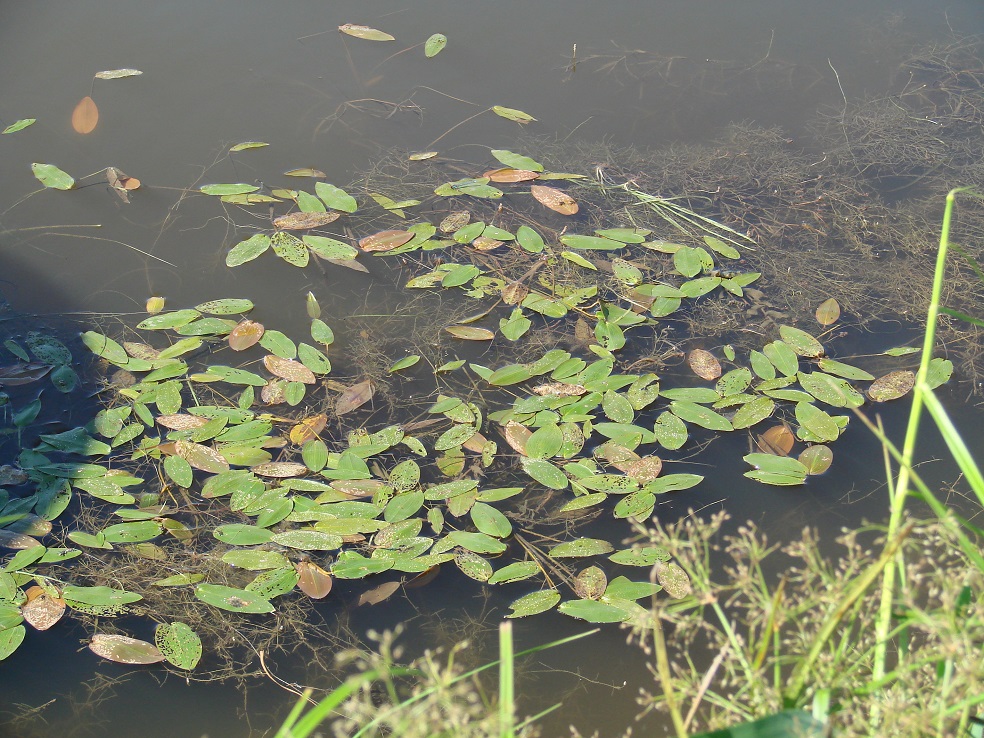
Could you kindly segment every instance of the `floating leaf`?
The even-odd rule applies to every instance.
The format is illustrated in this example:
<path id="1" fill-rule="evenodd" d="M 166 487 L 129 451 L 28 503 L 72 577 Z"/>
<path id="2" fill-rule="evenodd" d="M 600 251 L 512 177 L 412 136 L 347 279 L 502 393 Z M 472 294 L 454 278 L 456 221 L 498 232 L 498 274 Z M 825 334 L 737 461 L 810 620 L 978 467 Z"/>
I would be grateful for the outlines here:
<path id="1" fill-rule="evenodd" d="M 254 259 L 270 248 L 271 240 L 269 236 L 265 234 L 256 234 L 248 239 L 240 242 L 233 247 L 226 256 L 226 265 L 230 267 L 238 266 Z"/>
<path id="2" fill-rule="evenodd" d="M 25 621 L 37 630 L 43 631 L 49 629 L 62 618 L 66 609 L 66 605 L 63 599 L 50 595 L 40 587 L 34 586 L 26 591 L 27 600 L 21 607 L 21 613 Z"/>
<path id="3" fill-rule="evenodd" d="M 425 55 L 428 59 L 434 57 L 444 49 L 447 43 L 447 38 L 444 34 L 436 33 L 427 38 L 424 47 Z M 411 155 L 411 160 L 414 160 Z"/>
<path id="4" fill-rule="evenodd" d="M 288 478 L 300 476 L 306 474 L 308 470 L 305 465 L 295 462 L 270 462 L 251 467 L 250 471 L 259 476 L 274 478 Z"/>
<path id="5" fill-rule="evenodd" d="M 65 172 L 54 165 L 39 163 L 32 163 L 32 170 L 35 176 L 45 187 L 54 189 L 65 190 L 69 190 L 74 187 L 75 181 L 72 177 Z"/>
<path id="6" fill-rule="evenodd" d="M 758 446 L 762 452 L 782 456 L 786 456 L 791 450 L 795 440 L 792 431 L 785 425 L 781 425 L 771 427 L 758 437 Z"/>
<path id="7" fill-rule="evenodd" d="M 614 605 L 588 599 L 566 601 L 560 605 L 558 610 L 568 616 L 594 623 L 609 623 L 622 622 L 628 619 L 631 613 Z"/>
<path id="8" fill-rule="evenodd" d="M 312 599 L 320 600 L 327 596 L 331 590 L 333 581 L 329 573 L 312 562 L 308 561 L 302 561 L 297 564 L 298 580 L 298 587 L 303 593 Z"/>
<path id="9" fill-rule="evenodd" d="M 89 644 L 89 649 L 101 657 L 114 662 L 124 664 L 151 664 L 163 661 L 165 657 L 156 646 L 148 642 L 116 634 L 95 634 Z"/>
<path id="10" fill-rule="evenodd" d="M 683 569 L 673 562 L 657 561 L 654 565 L 657 580 L 669 596 L 675 599 L 681 599 L 691 594 L 692 588 L 689 577 Z"/>
<path id="11" fill-rule="evenodd" d="M 274 219 L 273 224 L 275 228 L 286 230 L 305 230 L 320 227 L 332 223 L 340 217 L 338 212 L 294 212 Z"/>
<path id="12" fill-rule="evenodd" d="M 314 384 L 316 380 L 314 373 L 300 362 L 271 354 L 264 356 L 263 361 L 264 366 L 270 373 L 274 375 L 292 382 L 300 382 L 304 384 Z"/>
<path id="13" fill-rule="evenodd" d="M 897 370 L 889 373 L 875 380 L 867 389 L 867 394 L 870 399 L 876 402 L 883 402 L 900 398 L 912 390 L 915 382 L 915 374 L 908 370 Z"/>
<path id="14" fill-rule="evenodd" d="M 816 317 L 818 322 L 823 326 L 831 325 L 839 319 L 841 310 L 839 304 L 835 298 L 829 298 L 820 304 L 816 311 Z"/>
<path id="15" fill-rule="evenodd" d="M 301 240 L 291 234 L 282 231 L 278 231 L 270 238 L 270 244 L 274 252 L 287 263 L 302 268 L 308 265 L 309 259 L 309 252 Z"/>
<path id="16" fill-rule="evenodd" d="M 265 147 L 269 145 L 267 142 L 247 141 L 246 142 L 242 142 L 233 146 L 228 150 L 232 153 L 250 149 Z"/>
<path id="17" fill-rule="evenodd" d="M 198 599 L 206 603 L 226 611 L 244 613 L 269 613 L 274 611 L 274 606 L 267 598 L 251 591 L 220 585 L 204 583 L 195 588 L 195 594 Z"/>
<path id="18" fill-rule="evenodd" d="M 531 593 L 512 602 L 509 606 L 511 612 L 505 617 L 512 618 L 527 617 L 545 612 L 557 605 L 561 598 L 560 593 L 555 590 L 551 589 Z"/>
<path id="19" fill-rule="evenodd" d="M 326 176 L 325 173 L 317 169 L 309 167 L 302 167 L 289 170 L 284 172 L 285 176 L 302 177 L 322 178 Z M 298 193 L 294 193 L 295 198 Z M 276 190 L 273 194 L 277 194 Z"/>
<path id="20" fill-rule="evenodd" d="M 524 124 L 537 120 L 537 119 L 524 112 L 519 110 L 495 105 L 492 109 L 493 112 L 500 116 L 512 121 Z"/>
<path id="21" fill-rule="evenodd" d="M 180 622 L 158 624 L 155 634 L 155 642 L 158 649 L 164 656 L 169 663 L 182 669 L 190 670 L 196 667 L 202 656 L 202 643 L 200 637 L 187 624 Z"/>
<path id="22" fill-rule="evenodd" d="M 824 445 L 817 444 L 809 447 L 802 452 L 798 458 L 799 462 L 807 468 L 807 474 L 812 475 L 822 474 L 831 466 L 833 459 L 832 451 L 828 447 Z"/>
<path id="23" fill-rule="evenodd" d="M 583 599 L 597 600 L 604 594 L 607 587 L 607 578 L 603 570 L 596 566 L 592 566 L 584 569 L 575 577 L 574 584 L 574 589 L 577 596 Z"/>
<path id="24" fill-rule="evenodd" d="M 542 172 L 544 168 L 540 163 L 529 157 L 506 150 L 500 149 L 492 149 L 491 154 L 500 162 L 507 167 L 518 170 L 526 170 L 534 172 Z"/>
<path id="25" fill-rule="evenodd" d="M 535 561 L 523 561 L 510 564 L 494 572 L 488 580 L 488 584 L 495 584 L 519 581 L 526 579 L 540 572 L 540 567 Z"/>
<path id="26" fill-rule="evenodd" d="M 244 319 L 231 331 L 227 338 L 230 348 L 235 351 L 242 351 L 258 343 L 265 331 L 264 326 L 260 323 L 248 319 Z"/>
<path id="27" fill-rule="evenodd" d="M 407 243 L 413 238 L 415 234 L 409 231 L 397 230 L 386 230 L 360 239 L 359 243 L 359 247 L 366 252 L 383 252 L 392 250 Z"/>
<path id="28" fill-rule="evenodd" d="M 141 70 L 125 68 L 97 72 L 94 76 L 96 78 L 106 80 L 117 79 L 140 75 L 144 74 Z"/>
<path id="29" fill-rule="evenodd" d="M 756 471 L 745 472 L 745 476 L 768 484 L 780 486 L 786 486 L 803 484 L 808 473 L 807 467 L 799 461 L 785 456 L 778 456 L 766 453 L 751 453 L 742 457 L 746 462 L 756 467 Z"/>
<path id="30" fill-rule="evenodd" d="M 388 371 L 391 373 L 411 367 L 418 363 L 421 357 L 415 354 L 404 357 L 391 365 Z"/>
<path id="31" fill-rule="evenodd" d="M 204 194 L 215 196 L 220 196 L 252 193 L 258 191 L 258 186 L 241 183 L 231 183 L 229 184 L 221 184 L 203 185 L 198 189 Z"/>
<path id="32" fill-rule="evenodd" d="M 953 365 L 951 361 L 937 357 L 930 360 L 927 370 L 926 382 L 930 389 L 934 389 L 950 380 L 953 372 Z"/>
<path id="33" fill-rule="evenodd" d="M 391 41 L 396 39 L 393 36 L 377 29 L 362 25 L 346 23 L 338 27 L 339 31 L 348 35 L 366 40 L 379 41 Z"/>
<path id="34" fill-rule="evenodd" d="M 601 539 L 581 538 L 559 544 L 551 549 L 548 555 L 552 558 L 558 558 L 585 557 L 613 552 L 614 548 L 609 542 Z"/>
<path id="35" fill-rule="evenodd" d="M 346 388 L 336 400 L 335 407 L 335 415 L 341 415 L 353 411 L 367 402 L 372 398 L 374 391 L 373 385 L 368 379 Z"/>
<path id="36" fill-rule="evenodd" d="M 573 198 L 563 191 L 555 188 L 539 185 L 533 185 L 531 188 L 531 193 L 535 199 L 546 207 L 563 215 L 572 215 L 578 213 L 578 204 Z M 578 247 L 568 243 L 573 249 Z M 615 248 L 621 247 L 616 243 Z M 604 239 L 596 239 L 600 241 Z"/>
<path id="37" fill-rule="evenodd" d="M 175 453 L 186 460 L 193 467 L 209 473 L 216 474 L 229 470 L 229 463 L 214 449 L 201 444 L 179 440 L 175 442 Z"/>
<path id="38" fill-rule="evenodd" d="M 486 329 L 463 325 L 455 325 L 444 328 L 444 330 L 457 338 L 465 340 L 480 341 L 492 340 L 494 337 L 494 333 Z"/>
<path id="39" fill-rule="evenodd" d="M 720 377 L 722 373 L 722 367 L 716 358 L 708 351 L 701 349 L 694 349 L 688 354 L 687 359 L 690 368 L 701 378 L 707 380 L 714 380 Z"/>
<path id="40" fill-rule="evenodd" d="M 33 118 L 21 119 L 9 125 L 0 132 L 0 134 L 8 134 L 20 131 L 32 125 L 37 121 Z"/>
<path id="41" fill-rule="evenodd" d="M 411 161 L 421 161 L 433 158 L 440 153 L 436 151 L 429 151 L 427 152 L 421 152 L 412 154 L 407 157 Z"/>
<path id="42" fill-rule="evenodd" d="M 90 96 L 86 96 L 77 104 L 72 113 L 71 122 L 73 129 L 80 134 L 89 134 L 94 130 L 98 122 L 99 114 L 98 108 L 93 100 Z"/>
<path id="43" fill-rule="evenodd" d="M 808 333 L 802 330 L 791 326 L 784 325 L 780 327 L 780 334 L 782 341 L 790 346 L 797 355 L 810 358 L 814 358 L 822 356 L 825 352 L 823 347 L 817 339 Z"/>

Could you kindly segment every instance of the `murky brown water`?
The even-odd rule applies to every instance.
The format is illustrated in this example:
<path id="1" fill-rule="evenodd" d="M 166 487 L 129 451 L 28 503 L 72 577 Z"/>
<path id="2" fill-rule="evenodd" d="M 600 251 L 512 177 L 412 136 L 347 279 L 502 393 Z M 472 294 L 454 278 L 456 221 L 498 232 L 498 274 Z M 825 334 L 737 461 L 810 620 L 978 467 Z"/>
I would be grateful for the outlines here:
<path id="1" fill-rule="evenodd" d="M 294 167 L 317 167 L 340 186 L 358 177 L 388 150 L 438 150 L 450 157 L 482 160 L 485 148 L 513 148 L 525 130 L 490 113 L 467 119 L 493 104 L 524 110 L 538 118 L 528 132 L 563 140 L 601 140 L 642 147 L 705 140 L 736 120 L 783 127 L 798 144 L 810 148 L 807 127 L 818 109 L 886 89 L 902 55 L 916 42 L 984 32 L 984 8 L 974 0 L 948 3 L 840 0 L 821 3 L 752 1 L 461 3 L 430 0 L 406 5 L 357 2 L 235 3 L 233 2 L 0 3 L 0 128 L 22 117 L 39 119 L 30 129 L 0 138 L 0 294 L 18 311 L 40 313 L 138 313 L 149 295 L 165 295 L 174 308 L 224 296 L 249 296 L 257 305 L 256 315 L 287 330 L 305 321 L 303 295 L 313 290 L 333 325 L 389 299 L 372 291 L 384 275 L 296 270 L 272 259 L 229 271 L 222 260 L 234 238 L 213 202 L 201 197 L 178 203 L 183 189 L 209 182 L 263 181 L 268 186 L 291 186 L 279 173 Z M 116 696 L 79 714 L 77 735 L 261 735 L 294 698 L 256 682 L 246 698 L 233 686 L 201 686 L 140 674 L 106 691 Z M 568 723 L 608 736 L 632 722 L 638 685 L 648 682 L 642 659 L 622 648 L 623 634 L 609 627 L 574 649 L 548 654 L 526 694 L 531 712 L 566 696 L 570 708 L 546 722 L 546 734 L 561 734 Z M 33 634 L 19 652 L 0 665 L 0 710 L 55 702 L 38 717 L 59 725 L 88 693 L 77 684 L 126 672 L 77 649 L 85 634 L 68 628 L 61 638 Z M 882 510 L 880 498 L 845 506 L 869 495 L 881 474 L 873 446 L 861 439 L 838 459 L 837 477 L 794 494 L 758 488 L 732 507 L 736 517 L 762 520 L 781 529 L 812 523 L 834 527 Z M 409 620 L 410 641 L 420 645 L 457 636 L 437 631 L 505 605 L 509 598 L 476 599 L 477 587 L 459 577 L 441 587 L 415 590 L 408 599 L 351 614 L 357 633 Z M 73 192 L 36 192 L 30 162 L 53 163 L 77 177 L 115 165 L 145 184 L 126 207 L 94 176 Z M 722 501 L 729 495 L 737 469 L 718 468 L 695 495 L 658 508 L 665 518 Z M 555 615 L 517 624 L 519 648 L 584 629 L 571 620 Z M 94 133 L 80 137 L 70 126 L 71 109 L 91 88 L 102 117 Z M 378 45 L 338 35 L 335 28 L 346 21 L 384 28 L 398 41 Z M 448 35 L 448 48 L 432 60 L 414 47 L 436 31 Z M 123 67 L 142 69 L 140 78 L 91 82 L 94 72 Z M 228 146 L 247 139 L 271 145 L 229 159 Z M 888 424 L 903 417 L 906 409 L 891 407 L 884 413 Z M 304 670 L 283 663 L 277 672 L 299 678 Z"/>

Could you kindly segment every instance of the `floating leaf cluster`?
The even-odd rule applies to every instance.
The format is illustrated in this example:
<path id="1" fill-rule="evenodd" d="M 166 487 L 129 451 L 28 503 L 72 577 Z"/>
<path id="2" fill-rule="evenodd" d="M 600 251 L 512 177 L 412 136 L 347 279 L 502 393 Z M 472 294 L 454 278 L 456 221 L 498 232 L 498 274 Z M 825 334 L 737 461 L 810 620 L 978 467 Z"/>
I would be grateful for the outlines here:
<path id="1" fill-rule="evenodd" d="M 305 299 L 310 331 L 298 339 L 246 317 L 254 307 L 250 299 L 221 299 L 167 312 L 161 300 L 134 329 L 143 339 L 121 341 L 93 329 L 81 335 L 90 352 L 113 368 L 116 398 L 87 425 L 41 436 L 3 476 L 0 544 L 17 550 L 0 571 L 0 658 L 14 651 L 25 636 L 23 621 L 39 629 L 50 627 L 66 610 L 105 618 L 140 611 L 142 595 L 120 588 L 71 583 L 71 570 L 52 577 L 48 568 L 82 555 L 108 559 L 130 546 L 161 559 L 190 542 L 207 540 L 223 564 L 248 575 L 241 587 L 185 570 L 154 582 L 160 589 L 189 588 L 199 603 L 228 613 L 260 616 L 276 611 L 281 598 L 329 598 L 333 582 L 388 574 L 387 581 L 363 593 L 360 602 L 371 604 L 392 595 L 401 583 L 450 564 L 472 579 L 497 586 L 523 582 L 528 591 L 510 604 L 510 618 L 553 610 L 592 622 L 646 621 L 650 611 L 636 602 L 662 590 L 673 599 L 690 596 L 687 579 L 661 548 L 635 547 L 619 550 L 608 540 L 573 535 L 560 542 L 533 544 L 519 505 L 547 494 L 565 495 L 560 514 L 606 509 L 615 519 L 645 520 L 662 495 L 693 489 L 704 477 L 685 471 L 666 473 L 664 458 L 713 434 L 747 430 L 758 450 L 745 456 L 750 479 L 776 486 L 799 485 L 831 466 L 833 445 L 847 426 L 852 408 L 901 397 L 912 387 L 912 373 L 900 369 L 878 379 L 863 368 L 831 357 L 820 337 L 793 325 L 780 325 L 775 339 L 740 354 L 733 346 L 694 348 L 686 357 L 695 380 L 684 387 L 667 377 L 623 369 L 618 355 L 634 333 L 651 333 L 663 319 L 718 290 L 740 299 L 758 274 L 731 271 L 724 260 L 740 259 L 740 237 L 692 213 L 689 243 L 666 242 L 645 228 L 616 224 L 584 234 L 475 220 L 468 210 L 346 240 L 289 231 L 317 229 L 360 211 L 360 202 L 340 188 L 318 181 L 313 192 L 274 189 L 269 196 L 246 184 L 205 185 L 200 192 L 237 206 L 290 201 L 298 210 L 274 218 L 272 232 L 255 234 L 231 247 L 227 266 L 245 265 L 268 250 L 301 269 L 314 257 L 342 265 L 368 254 L 383 256 L 442 250 L 447 260 L 408 279 L 407 289 L 454 290 L 472 299 L 492 299 L 505 310 L 497 325 L 446 325 L 448 335 L 469 341 L 520 341 L 537 322 L 571 320 L 587 351 L 552 348 L 530 361 L 491 366 L 456 359 L 436 368 L 434 373 L 467 372 L 483 400 L 440 393 L 420 421 L 374 427 L 357 425 L 376 388 L 371 378 L 343 383 L 332 378 L 333 333 L 312 294 Z M 453 202 L 501 199 L 506 188 L 571 219 L 578 201 L 564 190 L 528 182 L 575 179 L 579 175 L 551 174 L 536 160 L 504 149 L 491 152 L 505 168 L 438 186 L 435 195 Z M 186 623 L 165 619 L 153 644 L 118 635 L 93 637 L 92 651 L 121 663 L 168 663 L 192 670 L 202 655 L 202 641 Z M 39 334 L 4 345 L 16 360 L 0 368 L 0 385 L 15 386 L 49 378 L 63 392 L 76 386 L 71 354 L 62 343 Z M 64 548 L 41 544 L 73 499 L 104 512 L 100 528 L 69 527 Z M 534 276 L 546 265 L 564 263 L 586 278 L 604 268 L 616 286 L 602 295 L 594 284 L 575 288 Z M 505 248 L 531 263 L 523 276 L 506 280 L 476 256 Z M 596 562 L 574 570 L 571 562 L 602 557 L 619 566 L 654 569 L 659 585 L 620 576 L 610 580 Z M 636 253 L 661 253 L 670 267 L 663 279 L 652 280 L 633 258 Z M 397 219 L 421 203 L 369 193 L 373 204 Z M 393 358 L 389 374 L 419 372 L 419 354 Z M 13 413 L 16 428 L 30 426 L 41 407 L 37 399 Z M 829 300 L 817 312 L 820 326 L 836 325 L 840 308 Z M 931 386 L 947 381 L 953 366 L 937 358 L 931 368 Z M 34 165 L 46 186 L 65 185 L 61 171 Z M 331 437 L 342 416 L 354 427 L 344 439 Z M 23 485 L 35 491 L 19 497 L 5 490 Z M 488 483 L 493 472 L 510 480 L 504 487 Z"/>

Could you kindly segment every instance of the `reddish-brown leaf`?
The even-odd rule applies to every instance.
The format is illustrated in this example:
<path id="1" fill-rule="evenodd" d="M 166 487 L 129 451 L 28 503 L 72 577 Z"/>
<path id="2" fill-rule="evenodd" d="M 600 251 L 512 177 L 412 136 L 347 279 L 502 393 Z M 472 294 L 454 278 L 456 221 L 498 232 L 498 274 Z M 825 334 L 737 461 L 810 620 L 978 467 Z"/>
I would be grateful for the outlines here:
<path id="1" fill-rule="evenodd" d="M 75 131 L 81 134 L 87 134 L 92 132 L 96 126 L 98 121 L 99 115 L 98 109 L 91 97 L 86 96 L 78 103 L 73 111 L 71 121 L 72 126 Z"/>
<path id="2" fill-rule="evenodd" d="M 768 453 L 780 456 L 787 456 L 792 449 L 794 442 L 794 435 L 788 426 L 784 425 L 779 425 L 768 429 L 762 434 L 757 437 L 757 444 L 760 450 L 764 453 Z"/>
<path id="3" fill-rule="evenodd" d="M 19 363 L 0 367 L 0 385 L 7 386 L 16 386 L 30 383 L 39 380 L 53 369 L 50 365 L 37 362 Z"/>
<path id="4" fill-rule="evenodd" d="M 539 173 L 527 170 L 514 169 L 506 167 L 486 172 L 482 176 L 493 182 L 506 183 L 510 183 L 534 180 L 540 176 Z"/>
<path id="5" fill-rule="evenodd" d="M 504 436 L 509 446 L 522 455 L 526 456 L 526 444 L 532 433 L 526 426 L 514 421 L 509 421 L 504 429 Z"/>
<path id="6" fill-rule="evenodd" d="M 413 238 L 415 234 L 408 231 L 396 230 L 387 230 L 362 238 L 359 242 L 359 247 L 366 252 L 383 252 L 392 250 L 407 243 Z"/>
<path id="7" fill-rule="evenodd" d="M 327 596 L 331 590 L 333 581 L 329 573 L 310 561 L 302 561 L 297 564 L 298 578 L 298 587 L 303 593 L 312 599 L 320 600 Z"/>
<path id="8" fill-rule="evenodd" d="M 260 323 L 245 319 L 234 327 L 228 337 L 228 341 L 230 348 L 236 351 L 241 351 L 254 345 L 261 339 L 265 331 L 264 326 Z"/>
<path id="9" fill-rule="evenodd" d="M 572 215 L 578 213 L 578 204 L 573 198 L 563 191 L 555 188 L 537 185 L 531 186 L 531 193 L 535 199 L 548 208 L 564 215 Z"/>

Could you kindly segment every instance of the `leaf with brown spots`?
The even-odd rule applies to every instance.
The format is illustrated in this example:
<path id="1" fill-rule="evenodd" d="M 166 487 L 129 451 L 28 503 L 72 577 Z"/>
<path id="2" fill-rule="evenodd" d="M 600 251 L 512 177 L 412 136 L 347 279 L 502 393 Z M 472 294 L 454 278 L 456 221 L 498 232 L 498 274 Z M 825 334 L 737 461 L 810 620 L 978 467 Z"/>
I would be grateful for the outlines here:
<path id="1" fill-rule="evenodd" d="M 268 353 L 263 359 L 264 366 L 270 373 L 292 382 L 300 382 L 306 384 L 313 384 L 317 381 L 314 373 L 300 362 L 290 359 L 286 359 Z"/>
<path id="2" fill-rule="evenodd" d="M 66 603 L 62 598 L 49 596 L 40 586 L 32 586 L 26 592 L 27 600 L 21 607 L 21 613 L 25 621 L 36 629 L 41 631 L 49 629 L 61 619 L 66 609 Z"/>
<path id="3" fill-rule="evenodd" d="M 705 380 L 714 380 L 720 377 L 722 373 L 722 367 L 716 358 L 708 351 L 701 349 L 694 349 L 688 355 L 687 360 L 690 367 L 695 374 Z"/>
<path id="4" fill-rule="evenodd" d="M 539 173 L 528 170 L 515 169 L 506 167 L 485 172 L 482 176 L 493 182 L 506 183 L 511 183 L 534 180 L 540 176 Z"/>
<path id="5" fill-rule="evenodd" d="M 277 229 L 284 230 L 304 230 L 319 227 L 333 222 L 340 217 L 340 213 L 333 211 L 326 212 L 296 212 L 281 216 L 273 220 L 273 224 Z"/>

